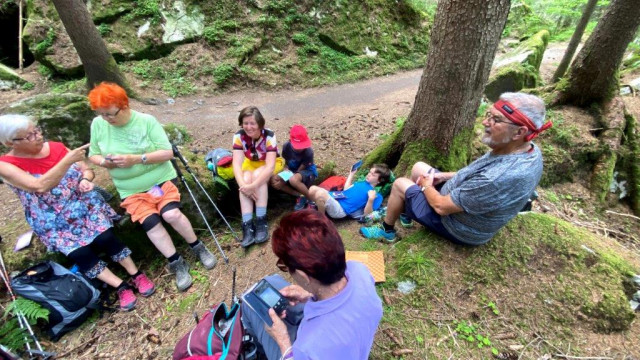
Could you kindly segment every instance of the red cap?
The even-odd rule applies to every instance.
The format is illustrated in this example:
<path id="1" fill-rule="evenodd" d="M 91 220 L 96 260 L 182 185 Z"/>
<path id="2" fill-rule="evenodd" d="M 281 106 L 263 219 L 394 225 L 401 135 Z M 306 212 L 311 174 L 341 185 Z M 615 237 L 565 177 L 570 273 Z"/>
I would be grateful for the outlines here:
<path id="1" fill-rule="evenodd" d="M 305 127 L 301 125 L 293 125 L 290 131 L 290 141 L 294 149 L 299 150 L 305 149 L 311 147 L 311 140 L 310 140 Z"/>

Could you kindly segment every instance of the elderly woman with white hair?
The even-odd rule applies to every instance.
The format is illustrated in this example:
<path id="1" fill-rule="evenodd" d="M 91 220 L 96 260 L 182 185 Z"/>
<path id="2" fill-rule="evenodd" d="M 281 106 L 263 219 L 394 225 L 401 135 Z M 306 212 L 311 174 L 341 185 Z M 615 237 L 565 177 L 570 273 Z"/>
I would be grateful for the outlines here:
<path id="1" fill-rule="evenodd" d="M 88 278 L 97 278 L 117 289 L 121 310 L 129 311 L 135 307 L 136 297 L 131 286 L 113 273 L 98 256 L 103 251 L 114 261 L 119 263 L 131 277 L 134 285 L 143 297 L 151 295 L 155 289 L 154 285 L 136 266 L 130 256 L 131 251 L 118 240 L 113 231 L 113 219 L 118 216 L 97 192 L 93 191 L 95 175 L 85 162 L 85 150 L 89 144 L 70 150 L 62 143 L 45 140 L 39 127 L 28 117 L 21 115 L 1 115 L 0 120 L 0 142 L 11 149 L 0 157 L 0 176 L 19 198 L 24 208 L 25 218 L 35 233 L 46 246 L 48 250 L 60 252 L 72 260 Z"/>

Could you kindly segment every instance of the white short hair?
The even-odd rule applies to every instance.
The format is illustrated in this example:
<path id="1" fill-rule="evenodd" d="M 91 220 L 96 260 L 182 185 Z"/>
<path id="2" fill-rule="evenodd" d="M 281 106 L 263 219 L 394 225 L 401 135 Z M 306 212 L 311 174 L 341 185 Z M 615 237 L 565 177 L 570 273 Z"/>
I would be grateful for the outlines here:
<path id="1" fill-rule="evenodd" d="M 546 112 L 544 101 L 539 97 L 531 94 L 507 92 L 500 95 L 500 99 L 511 103 L 518 108 L 518 110 L 528 117 L 533 122 L 538 130 L 544 124 Z"/>
<path id="2" fill-rule="evenodd" d="M 34 125 L 33 120 L 29 117 L 24 115 L 14 114 L 9 114 L 5 115 L 0 115 L 0 143 L 5 144 L 15 138 L 16 135 L 19 131 L 28 129 L 30 125 Z"/>

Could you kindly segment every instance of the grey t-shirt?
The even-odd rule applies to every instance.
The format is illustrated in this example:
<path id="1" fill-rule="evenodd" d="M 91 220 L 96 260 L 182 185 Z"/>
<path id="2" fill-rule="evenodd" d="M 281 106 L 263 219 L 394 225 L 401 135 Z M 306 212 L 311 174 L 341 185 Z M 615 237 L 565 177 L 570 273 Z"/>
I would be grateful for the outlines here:
<path id="1" fill-rule="evenodd" d="M 501 228 L 522 209 L 533 192 L 541 177 L 543 167 L 542 156 L 538 147 L 534 145 L 532 151 L 521 153 L 505 155 L 494 155 L 490 152 L 458 171 L 455 176 L 445 183 L 440 191 L 441 195 L 451 195 L 452 202 L 465 211 L 442 217 L 442 225 L 457 239 L 467 244 L 478 245 L 488 242 L 495 234 Z"/>

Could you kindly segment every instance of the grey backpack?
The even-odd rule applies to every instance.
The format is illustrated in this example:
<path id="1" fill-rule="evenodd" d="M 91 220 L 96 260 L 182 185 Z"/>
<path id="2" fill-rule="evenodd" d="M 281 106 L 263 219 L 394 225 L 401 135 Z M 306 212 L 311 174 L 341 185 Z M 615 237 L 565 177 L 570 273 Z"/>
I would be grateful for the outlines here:
<path id="1" fill-rule="evenodd" d="M 78 327 L 91 314 L 92 310 L 100 308 L 100 292 L 86 279 L 81 275 L 73 273 L 64 267 L 52 261 L 45 261 L 27 269 L 11 279 L 11 286 L 18 295 L 38 303 L 50 311 L 47 330 L 52 340 L 56 341 L 64 334 Z"/>
<path id="2" fill-rule="evenodd" d="M 216 148 L 216 149 L 209 151 L 205 157 L 205 161 L 209 170 L 213 171 L 213 174 L 219 176 L 218 169 L 219 162 L 224 159 L 228 161 L 232 159 L 232 152 L 226 149 L 222 148 Z"/>

